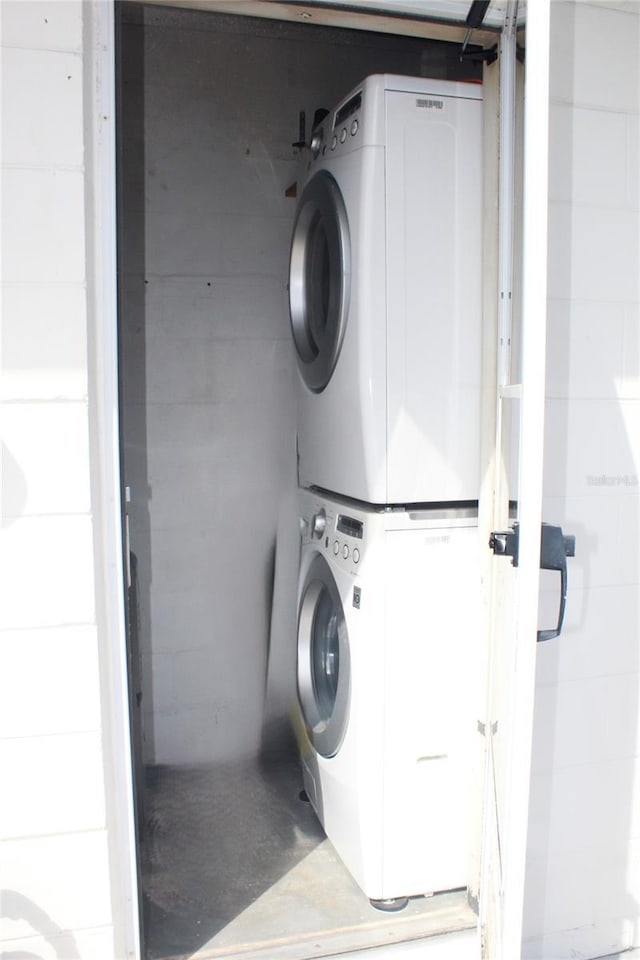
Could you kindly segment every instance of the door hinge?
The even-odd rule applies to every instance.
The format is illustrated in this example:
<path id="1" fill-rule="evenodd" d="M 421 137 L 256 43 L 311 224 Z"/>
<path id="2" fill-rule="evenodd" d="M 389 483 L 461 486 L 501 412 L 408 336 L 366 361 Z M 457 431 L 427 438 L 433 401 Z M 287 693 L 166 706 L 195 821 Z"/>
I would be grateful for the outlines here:
<path id="1" fill-rule="evenodd" d="M 482 721 L 477 721 L 477 727 L 478 731 L 482 736 L 486 736 L 486 724 Z M 498 721 L 494 721 L 490 726 L 490 730 L 492 735 L 496 735 L 498 728 Z"/>
<path id="2" fill-rule="evenodd" d="M 479 895 L 475 895 L 468 890 L 467 895 L 467 901 L 469 906 L 476 915 L 479 916 Z"/>

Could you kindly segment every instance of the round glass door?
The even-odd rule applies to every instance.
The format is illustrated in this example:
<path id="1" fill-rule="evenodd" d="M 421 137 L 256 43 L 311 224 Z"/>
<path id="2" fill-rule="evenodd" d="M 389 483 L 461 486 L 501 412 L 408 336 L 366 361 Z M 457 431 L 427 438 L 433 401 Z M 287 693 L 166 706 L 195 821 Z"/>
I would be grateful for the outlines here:
<path id="1" fill-rule="evenodd" d="M 340 352 L 348 313 L 351 265 L 348 221 L 343 199 L 335 179 L 325 171 L 320 171 L 307 183 L 299 201 L 293 233 L 290 258 L 289 295 L 291 324 L 300 371 L 308 387 L 315 392 L 321 392 L 330 380 Z"/>
<path id="2" fill-rule="evenodd" d="M 298 692 L 308 734 L 316 751 L 326 757 L 334 756 L 341 745 L 347 725 L 350 682 L 350 665 L 348 637 L 343 607 L 334 578 L 326 561 L 321 554 L 317 554 L 310 566 L 305 582 L 300 605 L 298 625 Z"/>

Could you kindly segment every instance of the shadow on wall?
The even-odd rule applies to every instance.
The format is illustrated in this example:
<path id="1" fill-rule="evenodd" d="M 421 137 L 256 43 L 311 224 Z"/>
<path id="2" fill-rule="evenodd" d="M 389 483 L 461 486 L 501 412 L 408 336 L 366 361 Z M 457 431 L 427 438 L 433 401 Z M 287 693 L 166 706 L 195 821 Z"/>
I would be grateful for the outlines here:
<path id="1" fill-rule="evenodd" d="M 1 470 L 1 483 L 0 490 L 2 495 L 1 514 L 1 524 L 3 529 L 11 525 L 15 518 L 21 517 L 27 501 L 28 490 L 26 478 L 17 461 L 3 440 L 2 445 Z"/>
<path id="2" fill-rule="evenodd" d="M 18 892 L 13 890 L 1 890 L 0 894 L 1 916 L 12 921 L 26 921 L 32 929 L 33 935 L 45 939 L 52 947 L 58 960 L 78 960 L 81 956 L 73 934 L 64 930 L 55 923 L 47 913 L 31 900 Z M 18 949 L 14 950 L 10 949 L 2 953 L 3 960 L 41 960 L 41 955 L 27 950 Z"/>
<path id="3" fill-rule="evenodd" d="M 614 176 L 617 141 L 610 138 L 618 121 L 610 108 L 576 108 L 571 101 L 589 102 L 589 94 L 577 89 L 575 78 L 584 77 L 582 58 L 601 53 L 597 31 L 592 32 L 593 53 L 585 50 L 586 28 L 611 15 L 629 30 L 640 18 L 559 3 L 552 11 L 552 95 L 550 133 L 549 301 L 545 451 L 544 519 L 576 535 L 577 557 L 570 561 L 567 612 L 562 637 L 539 646 L 525 906 L 523 957 L 601 956 L 638 944 L 638 887 L 632 888 L 638 831 L 637 771 L 639 710 L 638 697 L 640 618 L 638 604 L 638 532 L 640 528 L 638 437 L 637 273 L 627 270 L 630 222 L 635 218 L 636 245 L 638 212 L 625 194 L 624 173 L 617 185 Z M 558 615 L 558 582 L 550 575 L 542 574 L 540 625 L 549 626 Z M 617 74 L 611 62 L 600 67 Z"/>

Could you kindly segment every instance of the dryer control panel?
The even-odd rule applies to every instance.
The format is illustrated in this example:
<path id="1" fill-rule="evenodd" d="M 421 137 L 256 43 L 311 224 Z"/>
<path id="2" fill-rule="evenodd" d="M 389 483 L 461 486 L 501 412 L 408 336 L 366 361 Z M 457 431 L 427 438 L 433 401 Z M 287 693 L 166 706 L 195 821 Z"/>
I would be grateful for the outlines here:
<path id="1" fill-rule="evenodd" d="M 310 171 L 315 162 L 324 159 L 329 161 L 333 156 L 362 145 L 360 133 L 362 120 L 359 114 L 362 103 L 362 95 L 358 94 L 356 98 L 352 98 L 353 111 L 345 116 L 341 116 L 341 110 L 335 114 L 333 120 L 330 114 L 322 124 L 313 131 L 310 144 L 310 158 L 308 167 Z"/>

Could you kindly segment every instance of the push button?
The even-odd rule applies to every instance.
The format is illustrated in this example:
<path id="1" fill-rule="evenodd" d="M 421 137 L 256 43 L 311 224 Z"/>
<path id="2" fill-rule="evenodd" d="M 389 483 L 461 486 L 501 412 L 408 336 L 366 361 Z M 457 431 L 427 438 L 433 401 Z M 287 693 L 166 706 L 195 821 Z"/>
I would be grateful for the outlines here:
<path id="1" fill-rule="evenodd" d="M 344 559 L 348 559 L 349 555 L 349 548 L 347 544 L 346 543 L 343 547 L 342 551 L 342 555 Z"/>
<path id="2" fill-rule="evenodd" d="M 358 120 L 354 119 L 351 126 L 351 136 L 355 136 L 358 131 L 359 127 Z"/>
<path id="3" fill-rule="evenodd" d="M 339 552 L 340 545 L 338 540 L 335 540 L 333 546 L 333 554 L 337 556 Z"/>
<path id="4" fill-rule="evenodd" d="M 360 559 L 360 553 L 358 548 L 354 548 L 352 556 L 354 563 L 358 563 Z"/>
<path id="5" fill-rule="evenodd" d="M 337 136 L 334 134 L 332 138 L 331 145 L 331 150 L 335 150 L 335 149 L 337 145 Z"/>
<path id="6" fill-rule="evenodd" d="M 342 144 L 346 141 L 347 137 L 347 132 L 346 127 L 343 127 L 340 133 L 340 141 Z"/>

